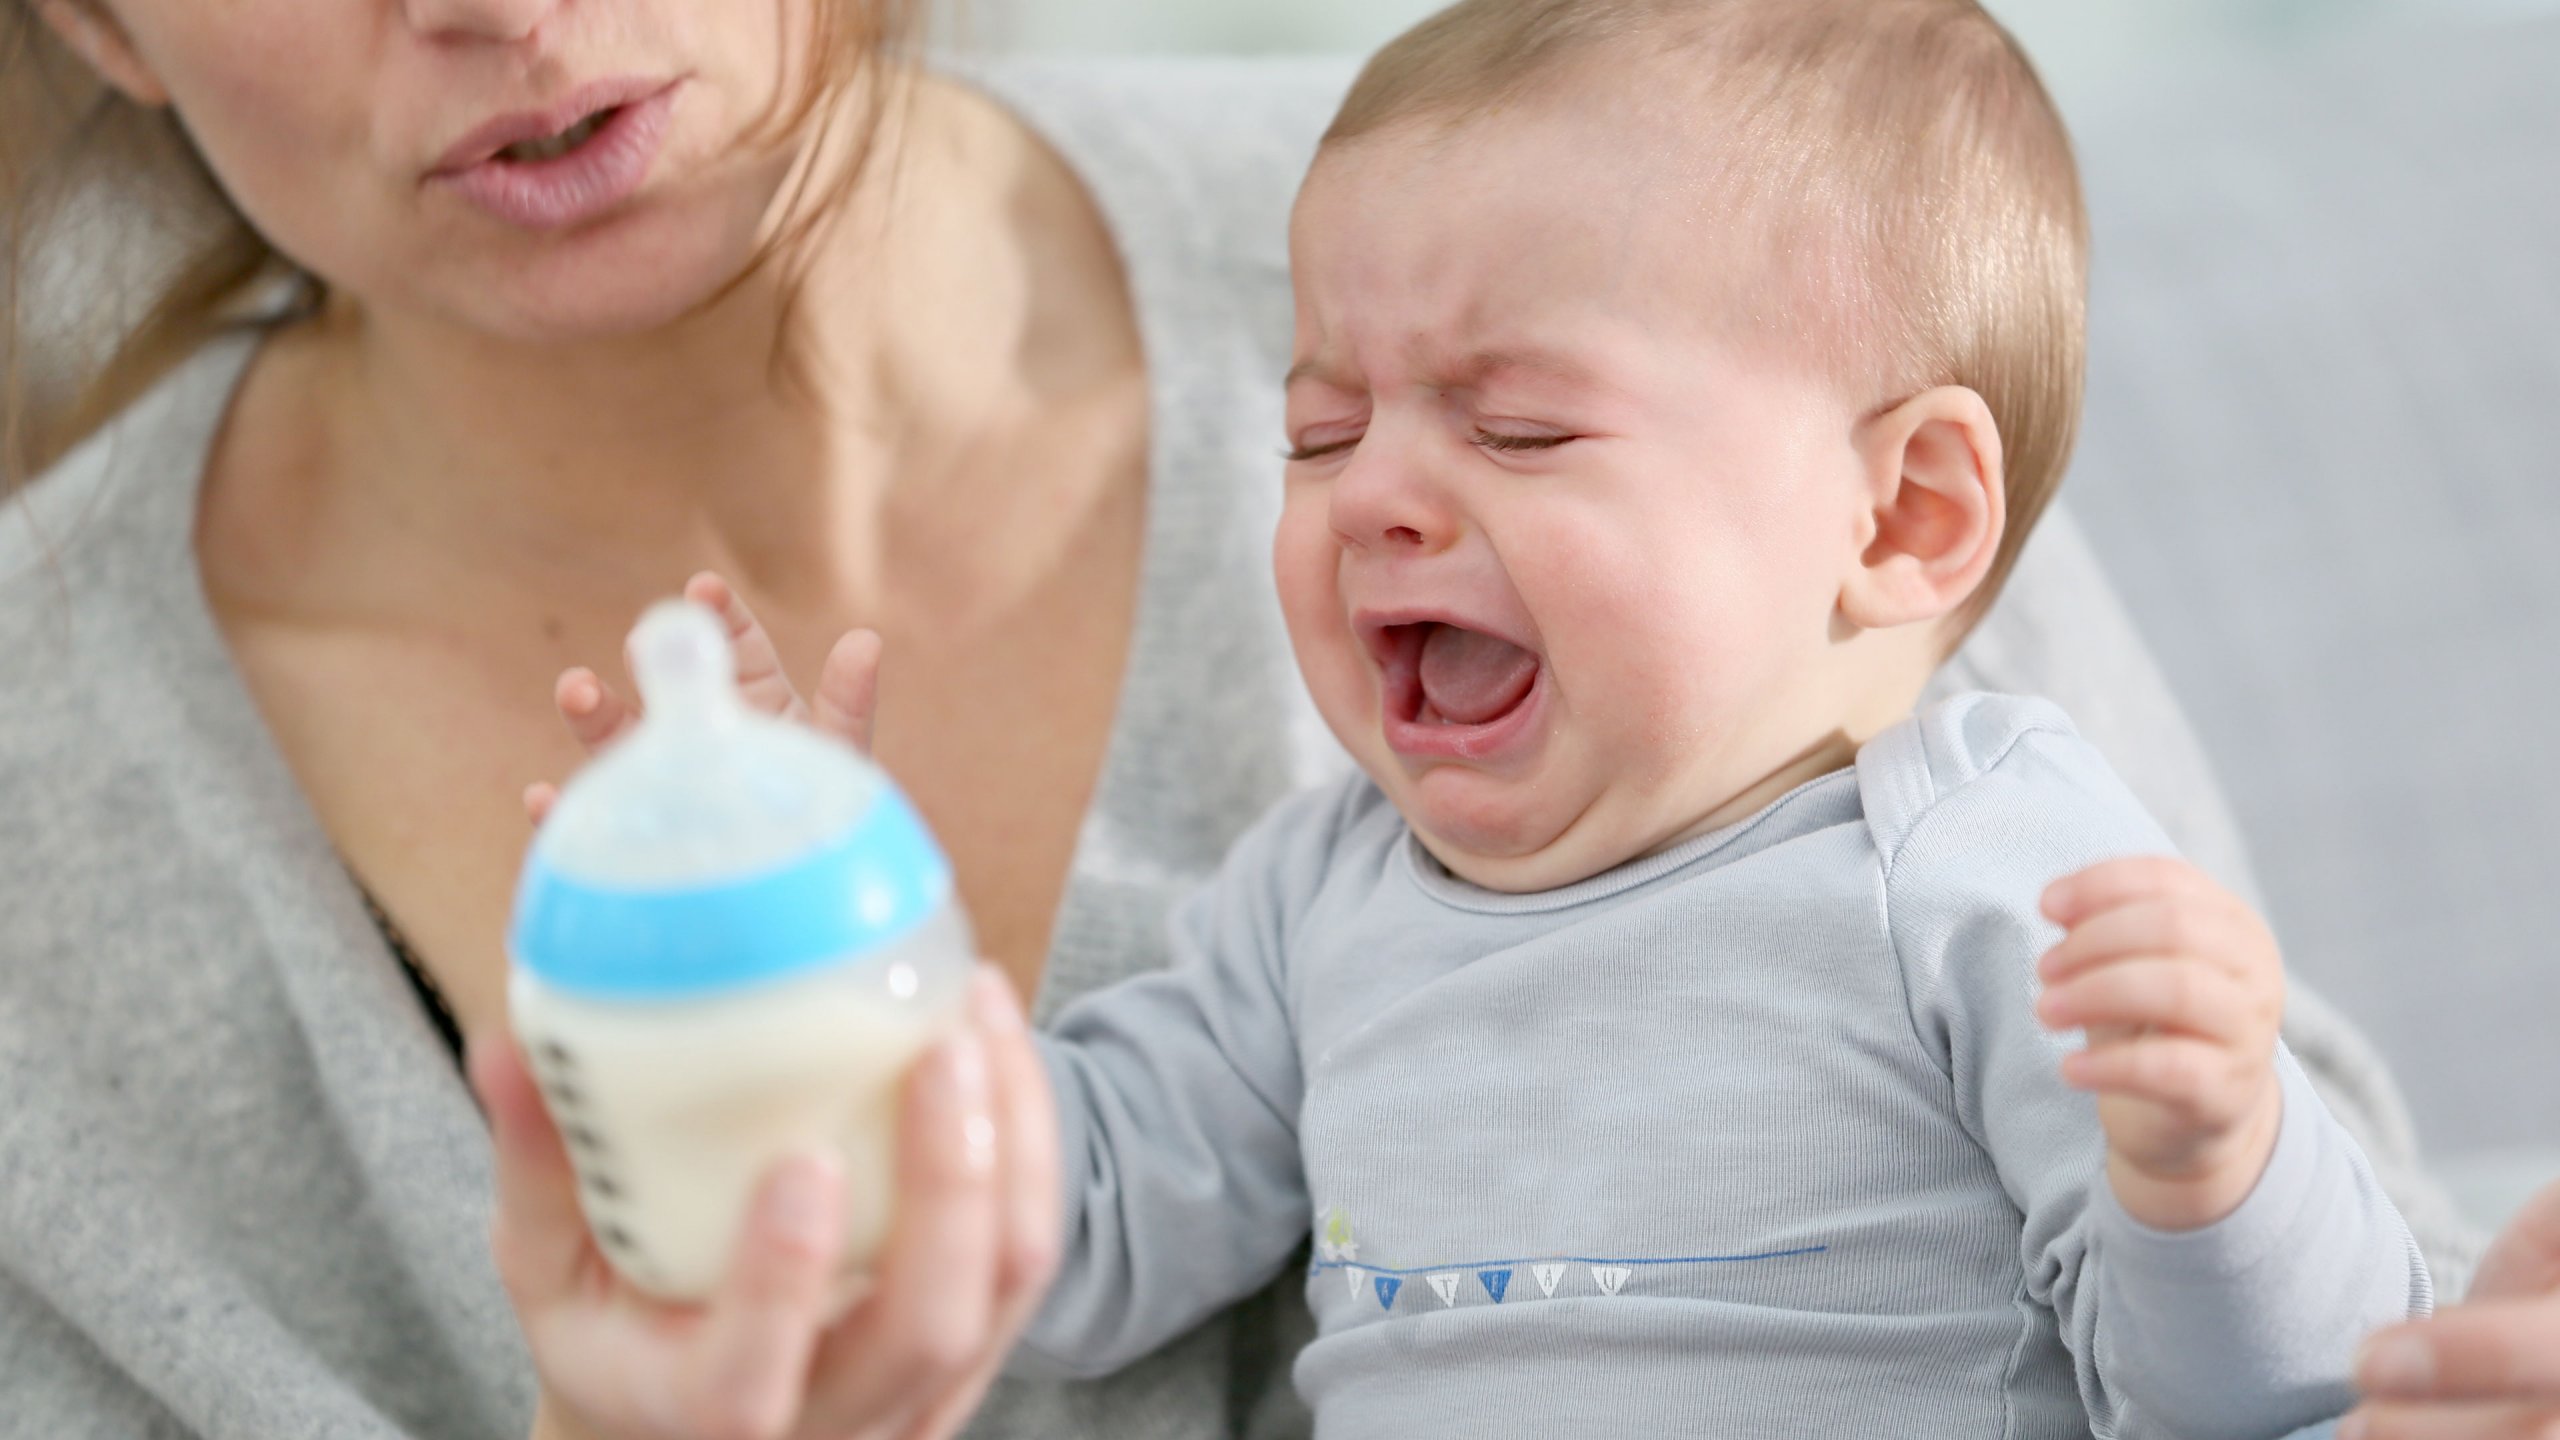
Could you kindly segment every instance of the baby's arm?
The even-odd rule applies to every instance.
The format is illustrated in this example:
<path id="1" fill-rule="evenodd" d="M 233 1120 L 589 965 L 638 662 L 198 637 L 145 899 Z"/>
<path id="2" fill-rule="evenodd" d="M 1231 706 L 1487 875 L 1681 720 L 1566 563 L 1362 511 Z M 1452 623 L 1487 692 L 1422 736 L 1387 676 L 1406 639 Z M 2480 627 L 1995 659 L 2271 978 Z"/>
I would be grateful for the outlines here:
<path id="1" fill-rule="evenodd" d="M 1214 882 L 1178 908 L 1171 923 L 1172 964 L 1080 1000 L 1061 1015 L 1043 1045 L 1059 1104 L 1067 1223 L 1058 1280 L 1017 1354 L 1016 1373 L 1094 1375 L 1119 1369 L 1271 1282 L 1308 1233 L 1310 1213 L 1296 1130 L 1304 1085 L 1286 981 L 1292 932 L 1321 882 L 1343 792 L 1338 787 L 1290 799 L 1239 840 Z"/>
<path id="2" fill-rule="evenodd" d="M 2029 1297 L 2052 1309 L 2098 1433 L 2202 1439 L 2275 1436 L 2346 1409 L 2353 1350 L 2366 1333 L 2429 1305 L 2429 1280 L 2413 1241 L 2355 1146 L 2272 1036 L 2271 991 L 2278 983 L 2272 943 L 2180 869 L 2139 866 L 2055 897 L 2077 924 L 2066 944 L 2037 906 L 2054 878 L 2167 845 L 2100 758 L 2059 723 L 2020 734 L 1983 773 L 1938 779 L 1938 797 L 1893 851 L 1888 903 L 1922 1032 L 1941 1039 L 1960 1114 L 1988 1152 L 2023 1219 L 2022 1254 Z M 2090 1050 L 2074 1050 L 2047 1027 L 2097 1023 Z M 2136 898 L 2173 884 L 2178 898 L 2153 911 Z M 2049 953 L 2061 980 L 2045 995 L 2039 968 Z M 2073 1085 L 2106 1089 L 2104 1113 Z"/>
<path id="3" fill-rule="evenodd" d="M 2214 1372 L 2234 1376 L 2244 1397 L 2266 1381 L 2233 1359 L 2293 1330 L 2321 1334 L 2320 1310 L 2345 1299 L 2326 1277 L 2266 1250 L 2266 1281 L 2249 1282 L 2250 1235 L 2311 1257 L 2350 1257 L 2407 1241 L 2396 1215 L 2352 1200 L 2377 1183 L 2277 1039 L 2284 994 L 2282 961 L 2273 934 L 2247 905 L 2183 861 L 2140 857 L 2101 864 L 2057 882 L 2042 897 L 2043 913 L 2068 931 L 2037 967 L 2045 989 L 2036 1014 L 2050 1028 L 2085 1031 L 2087 1046 L 2061 1060 L 2065 1083 L 2094 1094 L 2107 1140 L 2106 1182 L 2127 1236 L 2108 1270 L 2119 1311 L 2107 1328 L 2138 1371 L 2159 1361 L 2158 1388 L 2185 1393 L 2210 1410 Z M 2427 1308 L 2432 1291 L 2422 1262 L 2411 1253 L 2400 1270 L 2377 1267 L 2370 1314 L 2384 1322 Z M 2247 1292 L 2244 1304 L 2229 1304 L 2225 1290 Z"/>

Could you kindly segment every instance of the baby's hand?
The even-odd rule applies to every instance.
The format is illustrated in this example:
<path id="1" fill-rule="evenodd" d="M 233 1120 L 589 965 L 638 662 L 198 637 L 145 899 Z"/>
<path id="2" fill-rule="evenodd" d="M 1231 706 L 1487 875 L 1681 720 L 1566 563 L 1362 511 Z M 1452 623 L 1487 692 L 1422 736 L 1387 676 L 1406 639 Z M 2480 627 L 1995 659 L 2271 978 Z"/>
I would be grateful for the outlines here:
<path id="1" fill-rule="evenodd" d="M 2284 1000 L 2283 966 L 2275 938 L 2254 911 L 2191 865 L 2167 858 L 2107 863 L 2059 881 L 2045 892 L 2041 908 L 2068 933 L 2038 967 L 2045 986 L 2037 1014 L 2053 1030 L 2085 1029 L 2088 1047 L 2064 1058 L 2065 1083 L 2095 1093 L 2108 1142 L 2107 1174 L 2116 1199 L 2133 1219 L 2161 1230 L 2191 1230 L 2222 1220 L 2247 1198 L 2269 1162 L 2281 1120 L 2281 1096 L 2273 1061 Z"/>
<path id="2" fill-rule="evenodd" d="M 869 748 L 882 643 L 876 632 L 856 629 L 839 638 L 824 662 L 813 699 L 804 701 L 783 668 L 775 646 L 754 615 L 722 577 L 706 571 L 693 577 L 684 588 L 684 597 L 713 611 L 726 624 L 734 651 L 740 695 L 749 704 L 768 713 L 807 724 L 867 752 Z M 564 672 L 555 684 L 555 704 L 574 737 L 592 757 L 637 723 L 640 712 L 593 671 L 580 666 Z M 558 785 L 546 782 L 530 786 L 523 797 L 529 816 L 538 826 L 558 799 Z"/>

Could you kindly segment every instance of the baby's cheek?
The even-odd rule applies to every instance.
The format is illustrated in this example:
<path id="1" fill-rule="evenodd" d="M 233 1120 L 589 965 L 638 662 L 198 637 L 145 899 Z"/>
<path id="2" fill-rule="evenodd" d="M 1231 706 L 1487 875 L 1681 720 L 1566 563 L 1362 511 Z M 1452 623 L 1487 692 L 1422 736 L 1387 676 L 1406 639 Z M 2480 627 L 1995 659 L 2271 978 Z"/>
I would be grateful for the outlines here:
<path id="1" fill-rule="evenodd" d="M 1304 629 L 1330 622 L 1340 628 L 1342 608 L 1338 587 L 1339 549 L 1324 521 L 1322 508 L 1292 500 L 1284 509 L 1272 543 L 1272 573 L 1285 618 L 1295 639 Z"/>
<path id="2" fill-rule="evenodd" d="M 1324 717 L 1339 730 L 1361 704 L 1367 687 L 1338 587 L 1340 552 L 1319 507 L 1311 518 L 1294 503 L 1284 514 L 1273 543 L 1273 573 L 1282 612 L 1297 662 L 1310 692 Z"/>

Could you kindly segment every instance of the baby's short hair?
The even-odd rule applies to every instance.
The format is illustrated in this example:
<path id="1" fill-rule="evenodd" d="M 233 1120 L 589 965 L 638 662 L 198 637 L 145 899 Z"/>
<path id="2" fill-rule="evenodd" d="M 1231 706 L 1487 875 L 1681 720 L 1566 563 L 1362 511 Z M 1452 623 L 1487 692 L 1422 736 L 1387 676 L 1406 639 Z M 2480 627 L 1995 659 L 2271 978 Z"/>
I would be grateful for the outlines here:
<path id="1" fill-rule="evenodd" d="M 1683 126 L 1715 126 L 1727 197 L 1773 229 L 1771 253 L 1788 288 L 1777 306 L 1744 310 L 1762 332 L 1815 345 L 1818 365 L 1882 408 L 1938 385 L 1966 385 L 1985 398 L 2004 440 L 2008 525 L 1993 568 L 1962 617 L 1969 624 L 1989 608 L 2062 475 L 2078 429 L 2085 368 L 2087 233 L 2085 210 L 2068 134 L 2032 65 L 2010 35 L 1973 0 L 1463 0 L 1390 43 L 1362 72 L 1325 139 L 1330 148 L 1409 121 L 1452 129 L 1573 83 L 1603 83 L 1674 107 Z"/>

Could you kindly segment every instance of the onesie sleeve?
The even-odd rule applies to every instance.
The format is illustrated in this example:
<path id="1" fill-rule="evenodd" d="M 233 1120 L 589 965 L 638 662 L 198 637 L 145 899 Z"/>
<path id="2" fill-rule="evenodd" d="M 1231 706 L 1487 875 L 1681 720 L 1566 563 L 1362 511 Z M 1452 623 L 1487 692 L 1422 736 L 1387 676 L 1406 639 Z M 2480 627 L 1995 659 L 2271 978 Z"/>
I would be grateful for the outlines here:
<path id="1" fill-rule="evenodd" d="M 1947 1066 L 1961 1120 L 1987 1151 L 2023 1220 L 2021 1256 L 2029 1299 L 2053 1312 L 2098 1435 L 2263 1440 L 2341 1414 L 2352 1404 L 2351 1355 L 2365 1334 L 2431 1308 L 2431 1281 L 2416 1244 L 2353 1141 L 2326 1110 L 2288 1052 L 2275 1058 L 2285 1109 L 2269 1169 L 2235 1213 L 2201 1230 L 2168 1234 L 2139 1225 L 2117 1206 L 2103 1178 L 2104 1141 L 2093 1098 L 2063 1084 L 2058 1064 L 2077 1039 L 2047 1033 L 2035 1018 L 2038 960 L 2062 935 L 2038 910 L 2049 883 L 2102 860 L 2171 852 L 2166 840 L 2101 759 L 2050 705 L 1974 696 L 1886 737 L 1887 751 L 1860 757 L 1861 786 L 1885 868 L 1888 926 L 1909 986 L 1915 1027 Z"/>
<path id="2" fill-rule="evenodd" d="M 1307 1235 L 1310 1215 L 1296 1129 L 1303 1084 L 1289 1001 L 1287 953 L 1293 931 L 1321 888 L 1334 837 L 1356 798 L 1347 784 L 1307 794 L 1282 806 L 1239 840 L 1214 880 L 1173 912 L 1169 967 L 1100 990 L 1067 1008 L 1041 1042 L 1060 1116 L 1066 1221 L 1060 1275 L 1008 1368 L 1017 1375 L 1090 1377 L 1112 1372 L 1146 1355 L 1218 1310 L 1267 1286 Z"/>

